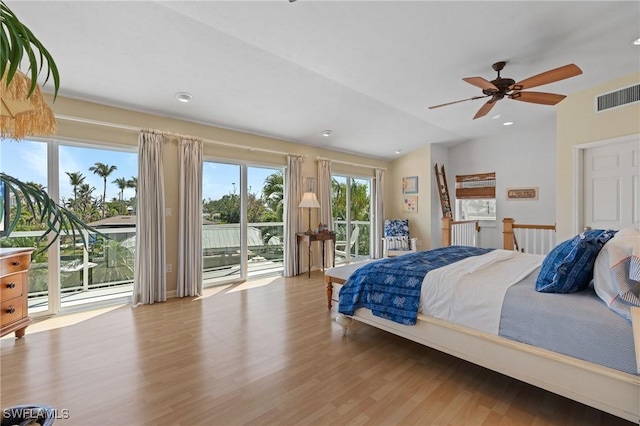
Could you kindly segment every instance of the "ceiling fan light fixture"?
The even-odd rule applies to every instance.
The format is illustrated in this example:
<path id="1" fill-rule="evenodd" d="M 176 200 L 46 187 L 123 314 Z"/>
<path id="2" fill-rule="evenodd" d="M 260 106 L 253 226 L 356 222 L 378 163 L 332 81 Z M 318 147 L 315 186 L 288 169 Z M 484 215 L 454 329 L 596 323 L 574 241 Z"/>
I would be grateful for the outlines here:
<path id="1" fill-rule="evenodd" d="M 190 93 L 184 92 L 180 92 L 176 93 L 175 97 L 179 102 L 186 103 L 190 102 L 192 100 L 192 96 Z"/>
<path id="2" fill-rule="evenodd" d="M 506 65 L 506 61 L 494 63 L 492 67 L 498 74 L 496 79 L 489 81 L 482 77 L 467 77 L 462 80 L 481 89 L 484 96 L 476 96 L 469 98 L 432 106 L 428 109 L 434 109 L 467 101 L 490 97 L 480 108 L 473 118 L 474 120 L 488 115 L 497 102 L 505 98 L 525 102 L 546 105 L 556 105 L 567 96 L 552 93 L 524 91 L 524 90 L 566 79 L 582 74 L 582 70 L 576 64 L 570 64 L 543 72 L 518 82 L 510 78 L 501 77 L 500 73 Z"/>

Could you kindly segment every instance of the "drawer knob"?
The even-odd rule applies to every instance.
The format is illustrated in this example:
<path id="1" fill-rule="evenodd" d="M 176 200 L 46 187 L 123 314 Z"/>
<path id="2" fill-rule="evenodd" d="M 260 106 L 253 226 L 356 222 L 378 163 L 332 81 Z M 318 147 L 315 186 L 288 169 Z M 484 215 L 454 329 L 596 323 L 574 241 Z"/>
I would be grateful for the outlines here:
<path id="1" fill-rule="evenodd" d="M 6 311 L 6 313 L 11 314 L 15 313 L 15 308 L 12 306 L 10 306 Z"/>
<path id="2" fill-rule="evenodd" d="M 20 262 L 18 261 L 13 261 L 12 264 L 12 266 L 19 266 L 20 264 Z"/>
<path id="3" fill-rule="evenodd" d="M 12 289 L 16 287 L 16 284 L 14 283 L 8 283 L 7 285 L 6 283 L 6 288 L 11 289 Z"/>

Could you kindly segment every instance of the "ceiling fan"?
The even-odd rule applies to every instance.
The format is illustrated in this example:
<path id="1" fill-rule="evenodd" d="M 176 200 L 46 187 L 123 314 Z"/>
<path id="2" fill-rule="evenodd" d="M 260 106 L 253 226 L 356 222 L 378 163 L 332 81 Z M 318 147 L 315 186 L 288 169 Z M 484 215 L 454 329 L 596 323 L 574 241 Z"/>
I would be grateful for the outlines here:
<path id="1" fill-rule="evenodd" d="M 500 74 L 507 62 L 502 61 L 492 65 L 492 67 L 498 74 L 495 80 L 489 81 L 481 77 L 474 77 L 462 78 L 466 82 L 482 89 L 484 96 L 475 96 L 470 98 L 433 106 L 428 109 L 433 109 L 466 101 L 490 97 L 490 99 L 481 107 L 473 118 L 476 119 L 484 116 L 490 112 L 496 102 L 506 97 L 520 101 L 548 105 L 554 105 L 563 100 L 567 96 L 553 93 L 523 91 L 523 90 L 562 80 L 582 74 L 582 70 L 574 64 L 567 65 L 541 73 L 516 83 L 512 78 L 502 78 Z"/>

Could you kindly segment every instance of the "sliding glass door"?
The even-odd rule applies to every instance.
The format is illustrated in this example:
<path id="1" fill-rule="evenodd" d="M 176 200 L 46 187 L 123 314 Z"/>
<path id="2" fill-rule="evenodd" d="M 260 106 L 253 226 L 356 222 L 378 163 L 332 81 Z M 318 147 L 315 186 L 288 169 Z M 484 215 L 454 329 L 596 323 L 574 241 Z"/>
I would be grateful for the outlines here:
<path id="1" fill-rule="evenodd" d="M 129 300 L 132 289 L 135 254 L 135 216 L 137 173 L 137 155 L 134 148 L 102 146 L 71 142 L 25 140 L 20 142 L 1 140 L 2 172 L 46 190 L 49 196 L 100 232 L 99 234 L 86 232 L 62 235 L 48 250 L 44 250 L 50 240 L 37 241 L 44 231 L 44 227 L 24 202 L 17 227 L 11 235 L 0 242 L 3 247 L 34 247 L 29 276 L 28 303 L 30 315 L 51 314 L 83 307 L 124 302 Z M 17 200 L 11 196 L 12 218 L 17 214 Z"/>
<path id="2" fill-rule="evenodd" d="M 340 263 L 361 260 L 369 258 L 371 254 L 371 179 L 341 175 L 332 175 L 333 204 L 332 209 L 334 224 L 337 233 L 336 252 L 336 262 Z"/>
<path id="3" fill-rule="evenodd" d="M 283 169 L 210 161 L 205 161 L 203 165 L 203 276 L 205 285 L 214 285 L 243 280 L 250 276 L 269 273 L 283 273 L 283 241 L 284 227 L 283 218 Z"/>

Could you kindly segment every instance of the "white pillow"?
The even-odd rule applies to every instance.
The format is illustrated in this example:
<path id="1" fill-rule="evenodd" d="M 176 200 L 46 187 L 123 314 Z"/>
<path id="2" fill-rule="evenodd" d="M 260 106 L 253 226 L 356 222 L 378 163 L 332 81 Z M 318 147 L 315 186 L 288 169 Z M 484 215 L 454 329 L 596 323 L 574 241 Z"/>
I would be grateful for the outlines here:
<path id="1" fill-rule="evenodd" d="M 594 267 L 594 287 L 597 294 L 613 311 L 630 320 L 630 306 L 640 306 L 640 230 L 633 228 L 624 228 L 617 232 L 615 236 L 604 245 L 596 259 Z"/>

